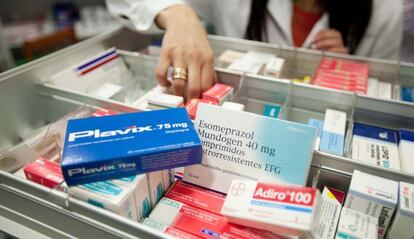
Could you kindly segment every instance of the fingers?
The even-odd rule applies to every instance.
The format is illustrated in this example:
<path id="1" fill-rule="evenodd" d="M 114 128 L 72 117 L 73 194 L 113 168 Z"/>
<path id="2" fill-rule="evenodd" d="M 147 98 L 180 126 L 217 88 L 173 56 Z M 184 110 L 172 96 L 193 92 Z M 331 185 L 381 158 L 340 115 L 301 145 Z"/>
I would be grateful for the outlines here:
<path id="1" fill-rule="evenodd" d="M 323 30 L 318 33 L 315 37 L 312 43 L 312 47 L 317 49 L 324 50 L 325 50 L 338 53 L 347 54 L 348 50 L 344 45 L 342 38 L 341 33 L 337 31 L 332 29 L 327 29 L 329 30 Z"/>
<path id="2" fill-rule="evenodd" d="M 186 85 L 186 81 L 182 79 L 173 79 L 172 84 L 172 88 L 173 94 L 180 96 L 184 96 L 185 89 Z M 174 59 L 172 63 L 173 67 L 177 67 L 185 69 L 188 71 L 186 62 L 182 54 L 176 54 L 173 56 L 173 60 Z M 187 76 L 189 75 L 187 71 Z"/>
<path id="3" fill-rule="evenodd" d="M 343 41 L 337 38 L 324 38 L 320 40 L 314 43 L 314 44 L 317 49 L 321 49 L 328 50 L 330 48 L 340 47 L 343 46 L 342 42 Z"/>
<path id="4" fill-rule="evenodd" d="M 314 43 L 321 39 L 328 38 L 341 38 L 341 33 L 339 31 L 331 29 L 326 29 L 328 30 L 323 30 L 317 33 L 314 38 L 313 41 Z"/>
<path id="5" fill-rule="evenodd" d="M 206 59 L 206 63 L 203 65 L 202 69 L 201 88 L 202 92 L 203 92 L 209 89 L 217 80 L 216 71 L 215 73 L 213 59 L 209 58 L 210 59 Z"/>
<path id="6" fill-rule="evenodd" d="M 170 86 L 170 82 L 167 79 L 167 75 L 168 69 L 170 65 L 170 62 L 168 54 L 164 54 L 162 51 L 156 70 L 156 76 L 158 81 L 160 85 L 166 87 Z"/>
<path id="7" fill-rule="evenodd" d="M 199 98 L 200 94 L 201 94 L 201 67 L 202 67 L 199 62 L 192 62 L 189 64 L 188 71 L 188 99 Z"/>

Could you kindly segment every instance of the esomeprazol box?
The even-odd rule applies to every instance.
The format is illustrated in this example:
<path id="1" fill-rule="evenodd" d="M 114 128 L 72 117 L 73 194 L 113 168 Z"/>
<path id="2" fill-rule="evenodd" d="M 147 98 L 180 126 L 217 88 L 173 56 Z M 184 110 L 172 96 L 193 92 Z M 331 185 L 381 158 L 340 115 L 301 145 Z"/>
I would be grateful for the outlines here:
<path id="1" fill-rule="evenodd" d="M 68 122 L 65 143 L 63 152 L 62 169 L 67 184 L 72 185 L 131 176 L 137 174 L 201 163 L 201 142 L 185 109 L 181 108 L 145 112 L 122 114 L 109 116 L 70 120 Z"/>
<path id="2" fill-rule="evenodd" d="M 369 215 L 378 218 L 378 234 L 379 238 L 384 238 L 397 204 L 398 198 L 398 182 L 368 174 L 355 170 L 353 174 L 347 197 L 345 203 L 345 207 L 350 208 Z"/>
<path id="3" fill-rule="evenodd" d="M 276 119 L 247 112 L 230 110 L 218 106 L 201 103 L 198 110 L 195 125 L 203 144 L 203 159 L 201 164 L 185 167 L 183 180 L 218 192 L 227 193 L 232 180 L 237 179 L 270 182 L 286 183 L 300 185 L 305 185 L 307 179 L 314 147 L 315 137 L 315 128 L 305 125 Z"/>
<path id="4" fill-rule="evenodd" d="M 397 131 L 359 123 L 355 123 L 353 128 L 352 151 L 352 159 L 377 165 L 385 168 L 389 168 L 393 169 L 400 170 L 400 164 L 398 147 L 397 140 Z"/>
<path id="5" fill-rule="evenodd" d="M 314 188 L 301 187 L 281 184 L 267 184 L 258 182 L 243 180 L 233 180 L 229 190 L 224 204 L 221 213 L 228 218 L 230 222 L 259 229 L 265 230 L 284 235 L 297 236 L 306 236 L 312 239 L 313 233 L 317 231 L 318 214 L 319 206 L 321 202 L 320 194 L 318 190 Z"/>
<path id="6" fill-rule="evenodd" d="M 388 238 L 409 239 L 414 238 L 414 185 L 403 182 L 400 182 L 399 201 L 399 205 L 392 225 L 389 231 Z"/>

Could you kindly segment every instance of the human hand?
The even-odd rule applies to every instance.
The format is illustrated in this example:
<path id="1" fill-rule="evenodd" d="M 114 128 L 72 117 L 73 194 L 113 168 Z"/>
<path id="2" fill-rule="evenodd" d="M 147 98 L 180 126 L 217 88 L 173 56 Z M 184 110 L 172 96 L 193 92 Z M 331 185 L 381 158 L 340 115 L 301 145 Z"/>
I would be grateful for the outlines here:
<path id="1" fill-rule="evenodd" d="M 188 99 L 199 98 L 202 92 L 210 88 L 216 80 L 214 68 L 214 56 L 208 41 L 207 35 L 198 18 L 194 11 L 189 7 L 185 5 L 174 5 L 164 10 L 157 15 L 156 22 L 158 25 L 166 30 L 163 40 L 159 62 L 156 71 L 157 78 L 161 86 L 170 86 L 170 82 L 166 79 L 169 66 L 182 68 L 187 70 L 187 80 L 173 79 L 172 84 L 172 89 L 174 94 L 184 96 L 187 84 L 187 95 Z"/>
<path id="2" fill-rule="evenodd" d="M 347 47 L 345 47 L 342 39 L 341 33 L 339 31 L 332 29 L 327 29 L 321 31 L 317 33 L 312 42 L 312 48 L 334 52 L 339 53 L 346 54 L 350 53 Z"/>

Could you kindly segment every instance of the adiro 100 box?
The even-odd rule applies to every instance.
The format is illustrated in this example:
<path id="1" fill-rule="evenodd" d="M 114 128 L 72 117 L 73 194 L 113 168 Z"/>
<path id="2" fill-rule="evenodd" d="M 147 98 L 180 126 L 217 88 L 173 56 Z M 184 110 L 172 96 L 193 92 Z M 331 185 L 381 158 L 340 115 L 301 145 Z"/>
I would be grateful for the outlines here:
<path id="1" fill-rule="evenodd" d="M 67 184 L 72 185 L 130 176 L 143 173 L 201 163 L 201 142 L 185 109 L 172 109 L 146 112 L 122 114 L 118 115 L 93 118 L 77 119 L 68 121 L 62 164 L 62 170 Z"/>

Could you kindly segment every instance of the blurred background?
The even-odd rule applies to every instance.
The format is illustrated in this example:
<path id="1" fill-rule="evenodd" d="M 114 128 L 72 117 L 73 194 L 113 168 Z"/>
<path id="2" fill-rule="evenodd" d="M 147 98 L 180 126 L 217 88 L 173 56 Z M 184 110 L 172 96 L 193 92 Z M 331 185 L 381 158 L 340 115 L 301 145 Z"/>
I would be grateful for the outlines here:
<path id="1" fill-rule="evenodd" d="M 25 63 L 49 53 L 93 36 L 104 31 L 109 27 L 119 24 L 116 20 L 111 17 L 105 7 L 105 0 L 37 0 L 33 1 L 23 0 L 2 0 L 0 3 L 0 72 Z M 414 62 L 414 0 L 404 0 L 404 36 L 401 57 L 402 61 Z"/>

